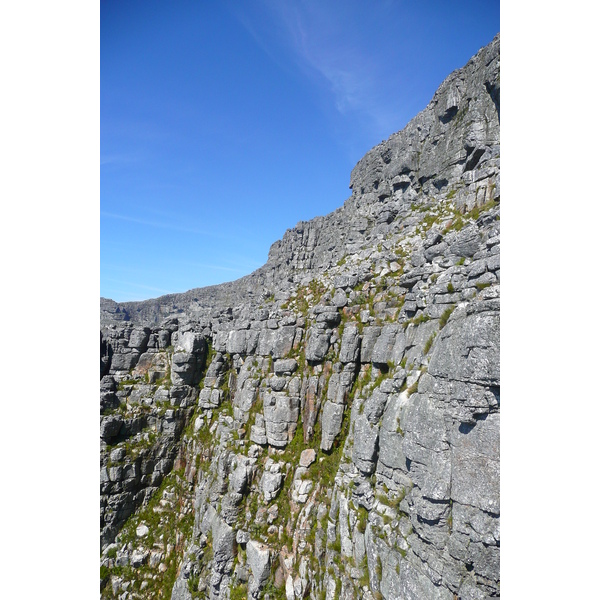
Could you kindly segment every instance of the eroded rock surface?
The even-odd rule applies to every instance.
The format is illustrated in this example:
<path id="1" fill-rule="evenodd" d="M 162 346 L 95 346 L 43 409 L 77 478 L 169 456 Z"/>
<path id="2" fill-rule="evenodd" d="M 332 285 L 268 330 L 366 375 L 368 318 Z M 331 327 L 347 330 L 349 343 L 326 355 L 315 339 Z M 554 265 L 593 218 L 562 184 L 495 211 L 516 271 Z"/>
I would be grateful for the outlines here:
<path id="1" fill-rule="evenodd" d="M 500 272 L 499 249 L 499 37 L 443 82 L 430 104 L 403 129 L 367 153 L 350 174 L 351 198 L 332 214 L 297 225 L 272 246 L 266 266 L 239 281 L 137 303 L 101 302 L 101 589 L 106 598 L 170 597 L 175 599 L 312 598 L 448 600 L 499 597 L 499 453 L 500 369 L 499 350 Z"/>

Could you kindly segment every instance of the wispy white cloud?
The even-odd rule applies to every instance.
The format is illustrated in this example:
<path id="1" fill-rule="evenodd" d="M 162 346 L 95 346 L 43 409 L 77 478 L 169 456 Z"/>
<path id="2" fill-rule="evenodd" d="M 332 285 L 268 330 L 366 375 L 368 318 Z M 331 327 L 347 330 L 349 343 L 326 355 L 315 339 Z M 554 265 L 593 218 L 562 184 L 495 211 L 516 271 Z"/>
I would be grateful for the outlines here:
<path id="1" fill-rule="evenodd" d="M 337 22 L 331 19 L 328 8 L 314 4 L 294 5 L 286 3 L 271 3 L 290 34 L 288 37 L 298 58 L 302 63 L 317 72 L 326 79 L 334 96 L 337 109 L 342 113 L 349 109 L 365 109 L 369 103 L 369 91 L 372 86 L 372 71 L 368 62 L 368 58 L 353 45 L 349 45 L 340 32 Z"/>
<path id="2" fill-rule="evenodd" d="M 381 50 L 361 44 L 360 11 L 354 2 L 332 4 L 309 0 L 291 3 L 274 0 L 262 0 L 262 7 L 275 26 L 269 31 L 261 28 L 261 24 L 251 21 L 248 15 L 239 17 L 241 22 L 270 56 L 277 56 L 277 51 L 270 46 L 276 43 L 291 51 L 296 63 L 306 76 L 315 80 L 315 74 L 328 89 L 334 106 L 342 116 L 357 114 L 369 120 L 369 126 L 389 133 L 397 123 L 398 117 L 390 102 L 390 81 L 381 65 Z M 368 6 L 373 19 L 384 19 L 388 8 L 386 2 Z M 278 31 L 278 35 L 269 32 Z"/>
<path id="3" fill-rule="evenodd" d="M 101 156 L 100 163 L 102 165 L 121 165 L 134 163 L 139 161 L 139 157 L 133 154 L 122 154 L 110 154 Z"/>
<path id="4" fill-rule="evenodd" d="M 101 217 L 103 217 L 135 223 L 141 225 L 189 233 L 218 238 L 224 238 L 225 236 L 218 233 L 216 231 L 204 230 L 166 221 L 153 221 L 141 218 L 109 212 L 101 211 Z"/>
<path id="5" fill-rule="evenodd" d="M 234 273 L 238 273 L 247 274 L 263 265 L 253 262 L 248 262 L 247 260 L 241 259 L 239 262 L 231 260 L 225 260 L 226 263 L 232 264 L 236 264 L 239 266 L 228 266 L 224 264 L 205 263 L 184 261 L 178 264 L 196 268 L 202 269 L 222 271 Z"/>
<path id="6" fill-rule="evenodd" d="M 104 281 L 114 283 L 120 285 L 127 286 L 129 289 L 127 293 L 131 293 L 131 288 L 139 289 L 143 289 L 166 294 L 172 293 L 172 290 L 167 290 L 130 281 L 124 281 L 116 279 L 104 277 Z M 121 291 L 120 291 L 120 293 L 126 293 Z"/>
<path id="7" fill-rule="evenodd" d="M 221 265 L 210 264 L 200 263 L 186 263 L 191 266 L 198 268 L 213 270 L 223 271 L 235 273 L 243 273 L 247 272 L 247 269 L 239 268 L 228 267 Z"/>

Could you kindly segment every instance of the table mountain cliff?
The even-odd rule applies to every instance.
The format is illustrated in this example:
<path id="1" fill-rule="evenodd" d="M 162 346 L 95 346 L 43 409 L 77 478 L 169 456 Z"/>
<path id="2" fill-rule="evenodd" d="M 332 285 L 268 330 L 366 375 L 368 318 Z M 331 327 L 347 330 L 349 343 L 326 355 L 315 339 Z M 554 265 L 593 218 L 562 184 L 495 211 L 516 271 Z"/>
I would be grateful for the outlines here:
<path id="1" fill-rule="evenodd" d="M 426 108 L 403 129 L 368 152 L 351 172 L 349 199 L 330 215 L 299 223 L 272 246 L 265 266 L 234 282 L 140 302 L 118 303 L 101 298 L 100 409 L 101 594 L 106 598 L 170 598 L 174 600 L 258 598 L 461 600 L 499 597 L 499 451 L 500 383 L 499 345 L 500 217 L 500 37 L 496 38 L 444 81 Z"/>

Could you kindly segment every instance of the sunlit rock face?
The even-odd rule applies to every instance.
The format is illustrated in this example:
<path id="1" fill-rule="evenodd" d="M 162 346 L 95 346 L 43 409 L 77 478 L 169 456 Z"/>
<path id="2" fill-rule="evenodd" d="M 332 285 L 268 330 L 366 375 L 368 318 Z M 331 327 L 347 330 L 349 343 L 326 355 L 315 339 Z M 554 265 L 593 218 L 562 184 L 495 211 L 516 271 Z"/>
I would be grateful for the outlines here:
<path id="1" fill-rule="evenodd" d="M 499 36 L 444 81 L 428 106 L 403 129 L 368 152 L 351 172 L 351 197 L 332 214 L 297 224 L 272 246 L 266 265 L 239 281 L 137 303 L 101 302 L 101 588 L 104 598 L 269 598 L 476 599 L 499 596 L 499 432 L 500 398 L 499 322 L 500 308 L 499 41 Z"/>

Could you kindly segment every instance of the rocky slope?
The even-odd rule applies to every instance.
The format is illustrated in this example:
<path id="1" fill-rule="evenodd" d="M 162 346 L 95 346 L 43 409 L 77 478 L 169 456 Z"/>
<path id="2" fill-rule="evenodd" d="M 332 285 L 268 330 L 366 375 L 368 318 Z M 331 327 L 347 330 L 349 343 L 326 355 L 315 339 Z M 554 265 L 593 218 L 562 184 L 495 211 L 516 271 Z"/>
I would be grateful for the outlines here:
<path id="1" fill-rule="evenodd" d="M 351 197 L 331 215 L 300 223 L 272 246 L 266 266 L 239 281 L 137 303 L 101 302 L 101 590 L 106 598 L 299 598 L 474 599 L 499 596 L 499 187 L 499 37 L 443 82 L 428 106 L 401 131 L 371 150 L 351 172 Z"/>

